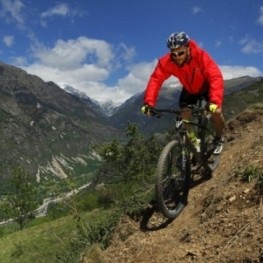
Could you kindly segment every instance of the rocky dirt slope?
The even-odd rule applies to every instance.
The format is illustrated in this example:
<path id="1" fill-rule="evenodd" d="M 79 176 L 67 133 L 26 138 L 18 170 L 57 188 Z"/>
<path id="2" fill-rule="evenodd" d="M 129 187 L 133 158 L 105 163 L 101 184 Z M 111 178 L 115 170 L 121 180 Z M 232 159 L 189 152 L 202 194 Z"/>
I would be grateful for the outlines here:
<path id="1" fill-rule="evenodd" d="M 220 164 L 210 180 L 201 183 L 190 190 L 189 203 L 177 219 L 167 222 L 160 214 L 149 207 L 140 222 L 134 221 L 129 218 L 123 218 L 115 232 L 111 245 L 104 251 L 100 253 L 100 261 L 95 262 L 112 263 L 165 263 L 178 262 L 182 263 L 191 262 L 204 263 L 208 262 L 217 263 L 259 263 L 263 263 L 263 189 L 255 188 L 255 181 L 243 182 L 240 176 L 246 167 L 255 167 L 260 170 L 263 178 L 263 113 L 244 112 L 236 118 L 228 123 L 226 134 L 226 141 Z M 94 262 L 90 260 L 85 262 Z"/>

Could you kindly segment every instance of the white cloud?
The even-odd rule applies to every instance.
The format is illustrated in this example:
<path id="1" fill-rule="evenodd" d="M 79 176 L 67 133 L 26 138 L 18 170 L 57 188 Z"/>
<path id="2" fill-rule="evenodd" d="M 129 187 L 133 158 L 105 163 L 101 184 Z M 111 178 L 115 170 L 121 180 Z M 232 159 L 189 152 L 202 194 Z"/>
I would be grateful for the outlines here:
<path id="1" fill-rule="evenodd" d="M 6 46 L 11 47 L 14 43 L 14 37 L 10 35 L 6 35 L 5 37 L 4 35 L 3 41 Z"/>
<path id="2" fill-rule="evenodd" d="M 215 47 L 217 47 L 217 48 L 221 46 L 222 43 L 219 39 L 217 42 L 216 40 Z"/>
<path id="3" fill-rule="evenodd" d="M 242 48 L 242 52 L 246 54 L 248 54 L 255 53 L 255 54 L 259 53 L 263 53 L 263 42 L 260 42 L 256 40 L 248 35 L 246 35 L 240 42 L 240 43 L 243 47 Z"/>
<path id="4" fill-rule="evenodd" d="M 98 100 L 104 100 L 111 99 L 115 101 L 120 102 L 134 94 L 122 86 L 106 86 L 105 81 L 106 83 L 111 73 L 115 70 L 117 64 L 124 68 L 126 62 L 131 60 L 135 53 L 134 48 L 129 48 L 124 45 L 119 46 L 116 49 L 105 41 L 101 40 L 91 39 L 84 37 L 79 37 L 79 38 L 66 41 L 62 40 L 58 40 L 53 47 L 50 48 L 42 45 L 38 45 L 32 48 L 32 55 L 36 61 L 29 65 L 18 65 L 33 75 L 37 75 L 46 81 L 53 81 L 62 87 L 65 85 L 69 85 L 84 92 L 89 96 Z M 19 58 L 18 63 L 24 61 Z"/>
<path id="5" fill-rule="evenodd" d="M 18 23 L 18 26 L 22 26 L 24 23 L 24 18 L 22 14 L 22 10 L 24 6 L 24 4 L 19 0 L 0 0 L 0 5 L 1 3 L 2 8 L 0 12 L 0 16 L 5 18 L 6 22 L 13 22 Z"/>
<path id="6" fill-rule="evenodd" d="M 198 43 L 199 47 L 203 48 L 204 46 L 204 42 L 200 42 Z"/>
<path id="7" fill-rule="evenodd" d="M 21 57 L 16 57 L 12 58 L 12 60 L 13 64 L 18 66 L 19 68 L 19 66 L 24 67 L 22 66 L 27 64 L 27 59 L 25 57 L 19 56 Z"/>
<path id="8" fill-rule="evenodd" d="M 263 6 L 261 6 L 260 9 L 260 14 L 257 21 L 259 24 L 263 26 Z"/>
<path id="9" fill-rule="evenodd" d="M 63 3 L 64 4 L 60 4 L 53 7 L 42 13 L 41 16 L 42 18 L 51 17 L 55 15 L 60 16 L 66 16 L 70 13 L 68 5 Z"/>
<path id="10" fill-rule="evenodd" d="M 40 14 L 41 20 L 41 24 L 44 28 L 47 24 L 47 19 L 55 16 L 66 17 L 70 17 L 72 18 L 76 16 L 82 17 L 85 13 L 85 11 L 71 8 L 70 6 L 64 3 L 60 3 L 62 4 L 58 4 L 44 12 Z"/>
<path id="11" fill-rule="evenodd" d="M 136 54 L 135 48 L 131 47 L 127 47 L 124 43 L 121 43 L 118 47 L 118 48 L 116 49 L 121 50 L 121 58 L 124 60 L 129 62 Z"/>
<path id="12" fill-rule="evenodd" d="M 83 65 L 89 64 L 90 65 L 94 65 L 97 67 L 103 67 L 107 68 L 111 66 L 110 62 L 114 59 L 112 48 L 106 41 L 100 40 L 91 39 L 84 37 L 79 37 L 79 38 L 66 41 L 62 40 L 57 40 L 54 47 L 50 48 L 43 46 L 38 46 L 33 48 L 33 55 L 38 59 L 41 64 L 52 67 L 57 68 L 64 70 L 73 70 L 78 68 Z"/>
<path id="13" fill-rule="evenodd" d="M 69 85 L 85 93 L 90 97 L 99 101 L 104 102 L 110 100 L 116 103 L 121 103 L 137 93 L 145 90 L 148 80 L 157 63 L 157 59 L 150 62 L 143 62 L 133 65 L 125 64 L 127 58 L 131 59 L 135 53 L 135 49 L 122 45 L 115 47 L 105 41 L 87 38 L 82 36 L 76 39 L 66 40 L 58 40 L 53 47 L 48 47 L 39 45 L 32 50 L 35 61 L 27 65 L 18 65 L 30 73 L 39 76 L 45 81 L 52 81 L 56 83 L 61 87 Z M 248 75 L 253 77 L 263 75 L 256 67 L 228 66 L 220 66 L 225 79 L 229 79 Z M 112 74 L 120 73 L 116 69 L 122 69 L 126 68 L 128 72 L 122 72 L 116 81 L 111 85 L 107 84 Z M 165 85 L 173 83 L 178 85 L 178 80 L 172 76 L 164 83 Z M 19 57 L 16 63 L 24 63 L 23 58 Z M 117 63 L 121 68 L 116 67 Z"/>
<path id="14" fill-rule="evenodd" d="M 202 8 L 198 6 L 194 6 L 192 9 L 193 14 L 196 14 L 201 12 L 204 10 Z"/>
<path id="15" fill-rule="evenodd" d="M 244 76 L 248 76 L 255 77 L 262 76 L 263 72 L 262 72 L 258 69 L 256 67 L 250 66 L 245 67 L 243 66 L 231 66 L 222 65 L 220 68 L 222 72 L 223 76 L 225 80 L 230 79 L 236 78 Z"/>
<path id="16" fill-rule="evenodd" d="M 155 61 L 148 63 L 144 62 L 137 64 L 130 68 L 130 72 L 123 78 L 119 79 L 117 84 L 121 88 L 119 89 L 125 90 L 126 94 L 129 96 L 131 96 L 139 92 L 142 92 L 146 86 L 147 82 L 147 81 L 157 62 L 157 60 L 153 60 Z"/>

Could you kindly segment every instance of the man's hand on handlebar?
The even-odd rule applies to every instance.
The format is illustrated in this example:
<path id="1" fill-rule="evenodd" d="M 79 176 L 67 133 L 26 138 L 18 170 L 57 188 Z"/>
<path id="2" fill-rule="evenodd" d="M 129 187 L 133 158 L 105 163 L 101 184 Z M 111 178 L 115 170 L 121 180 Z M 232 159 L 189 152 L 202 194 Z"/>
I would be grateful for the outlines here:
<path id="1" fill-rule="evenodd" d="M 219 109 L 218 105 L 217 105 L 213 103 L 208 103 L 206 106 L 206 110 L 212 113 L 218 112 L 216 111 Z"/>
<path id="2" fill-rule="evenodd" d="M 141 109 L 141 111 L 142 113 L 147 115 L 148 116 L 152 116 L 153 114 L 153 107 L 147 104 L 145 104 Z"/>

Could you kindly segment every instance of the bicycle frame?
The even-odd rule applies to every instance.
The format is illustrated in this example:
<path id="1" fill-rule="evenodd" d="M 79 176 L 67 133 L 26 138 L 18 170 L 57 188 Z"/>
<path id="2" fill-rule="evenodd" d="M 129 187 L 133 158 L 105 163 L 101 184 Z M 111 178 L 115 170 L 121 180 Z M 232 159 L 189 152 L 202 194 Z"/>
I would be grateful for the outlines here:
<path id="1" fill-rule="evenodd" d="M 176 115 L 176 122 L 175 124 L 176 132 L 179 136 L 180 142 L 182 145 L 182 156 L 189 160 L 190 156 L 190 153 L 192 153 L 196 160 L 198 164 L 202 166 L 209 172 L 212 172 L 207 162 L 207 161 L 215 149 L 211 148 L 208 152 L 205 137 L 207 131 L 214 138 L 213 132 L 207 127 L 210 117 L 211 119 L 211 114 L 206 111 L 202 104 L 202 99 L 198 99 L 198 105 L 190 109 L 194 118 L 197 119 L 197 123 L 193 121 L 182 119 L 181 114 L 185 109 L 154 109 L 153 114 L 160 117 L 162 113 L 171 113 Z M 200 151 L 198 151 L 188 135 L 188 130 L 187 126 L 197 126 L 197 133 L 196 135 L 199 140 L 200 138 Z M 182 160 L 182 165 L 184 165 L 186 161 Z"/>
<path id="2" fill-rule="evenodd" d="M 201 110 L 202 111 L 198 111 L 198 120 L 196 124 L 194 121 L 190 121 L 184 120 L 183 119 L 184 127 L 181 127 L 179 132 L 180 136 L 185 137 L 183 140 L 190 154 L 191 153 L 192 153 L 196 160 L 198 164 L 203 166 L 208 172 L 211 172 L 211 170 L 207 163 L 207 161 L 211 155 L 215 149 L 211 148 L 208 152 L 206 142 L 206 132 L 207 132 L 212 136 L 214 137 L 213 133 L 207 128 L 208 123 L 210 116 L 206 112 Z M 188 131 L 186 127 L 186 125 L 195 126 L 197 127 L 197 132 L 196 136 L 200 141 L 200 149 L 201 150 L 197 151 L 196 146 L 191 140 L 188 135 Z"/>
<path id="3" fill-rule="evenodd" d="M 201 179 L 207 180 L 207 179 L 211 178 L 212 171 L 217 167 L 219 160 L 219 155 L 214 155 L 214 146 L 211 148 L 210 138 L 207 138 L 206 134 L 208 133 L 214 137 L 213 133 L 207 127 L 210 116 L 202 105 L 201 106 L 202 101 L 200 98 L 198 105 L 191 109 L 192 114 L 195 118 L 195 120 L 188 120 L 182 119 L 182 109 L 153 109 L 152 114 L 158 117 L 162 117 L 162 113 L 171 113 L 176 115 L 175 132 L 176 137 L 171 139 L 164 147 L 159 158 L 156 171 L 156 180 L 155 189 L 158 207 L 164 216 L 170 219 L 176 218 L 181 212 L 187 203 L 187 201 L 191 180 L 196 178 L 192 177 L 192 173 L 201 175 Z M 189 126 L 195 126 L 197 129 L 196 135 L 200 140 L 200 151 L 196 149 L 194 144 L 189 136 Z M 195 158 L 195 162 L 193 163 L 193 157 Z M 197 164 L 197 168 L 196 170 L 195 164 Z"/>

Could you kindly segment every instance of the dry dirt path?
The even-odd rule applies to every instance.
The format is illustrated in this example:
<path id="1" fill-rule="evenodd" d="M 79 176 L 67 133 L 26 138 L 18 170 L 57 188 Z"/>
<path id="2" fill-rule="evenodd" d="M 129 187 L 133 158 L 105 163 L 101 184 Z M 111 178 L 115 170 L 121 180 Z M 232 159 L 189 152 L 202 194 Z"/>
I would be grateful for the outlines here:
<path id="1" fill-rule="evenodd" d="M 234 120 L 230 121 L 227 128 L 225 148 L 222 154 L 220 164 L 210 180 L 201 183 L 190 190 L 188 205 L 176 219 L 160 229 L 144 231 L 140 230 L 140 222 L 136 222 L 128 218 L 124 218 L 117 228 L 111 245 L 101 255 L 101 262 L 110 263 L 168 263 L 177 262 L 184 263 L 189 262 L 208 263 L 232 263 L 236 262 L 249 263 L 263 263 L 263 206 L 262 202 L 263 194 L 259 195 L 257 189 L 257 195 L 253 182 L 249 183 L 242 182 L 237 174 L 248 166 L 259 167 L 263 170 L 263 114 L 243 113 Z M 164 220 L 156 211 L 147 222 L 152 227 L 160 225 Z"/>

